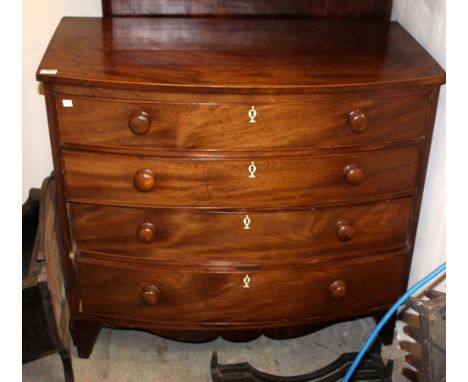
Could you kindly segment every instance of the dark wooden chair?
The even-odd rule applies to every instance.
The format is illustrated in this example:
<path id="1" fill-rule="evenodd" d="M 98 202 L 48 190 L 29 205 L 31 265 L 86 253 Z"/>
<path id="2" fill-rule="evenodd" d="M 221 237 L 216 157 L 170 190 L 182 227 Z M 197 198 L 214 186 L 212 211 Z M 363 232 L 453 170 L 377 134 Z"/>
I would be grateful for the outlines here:
<path id="1" fill-rule="evenodd" d="M 22 253 L 22 364 L 32 361 L 49 354 L 57 352 L 62 360 L 66 382 L 74 382 L 70 351 L 69 310 L 66 296 L 65 281 L 61 253 L 62 247 L 58 228 L 60 223 L 55 198 L 55 182 L 53 177 L 49 177 L 44 180 L 41 190 L 31 189 L 28 200 L 23 204 L 22 213 L 23 248 Z"/>

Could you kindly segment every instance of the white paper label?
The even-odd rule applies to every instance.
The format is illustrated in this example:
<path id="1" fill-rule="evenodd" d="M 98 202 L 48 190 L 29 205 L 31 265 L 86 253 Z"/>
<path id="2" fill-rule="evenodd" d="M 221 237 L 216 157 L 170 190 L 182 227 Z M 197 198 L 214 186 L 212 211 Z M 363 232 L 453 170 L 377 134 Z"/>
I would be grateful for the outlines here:
<path id="1" fill-rule="evenodd" d="M 40 74 L 45 74 L 54 75 L 58 73 L 58 70 L 56 69 L 41 69 L 40 72 Z"/>
<path id="2" fill-rule="evenodd" d="M 62 102 L 63 107 L 65 107 L 69 108 L 73 107 L 73 103 L 71 99 L 63 99 Z"/>

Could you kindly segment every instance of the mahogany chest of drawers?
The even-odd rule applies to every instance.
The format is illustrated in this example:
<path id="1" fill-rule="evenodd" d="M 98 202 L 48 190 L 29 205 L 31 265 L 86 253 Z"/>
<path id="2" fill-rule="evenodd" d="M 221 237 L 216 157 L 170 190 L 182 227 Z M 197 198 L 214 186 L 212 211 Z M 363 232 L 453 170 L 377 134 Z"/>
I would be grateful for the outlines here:
<path id="1" fill-rule="evenodd" d="M 220 335 L 231 340 L 248 340 L 264 333 L 277 339 L 298 335 L 324 324 L 366 315 L 380 316 L 406 289 L 440 84 L 446 80 L 443 70 L 399 24 L 376 21 L 321 21 L 280 19 L 152 18 L 63 18 L 36 73 L 44 87 L 63 230 L 75 341 L 81 356 L 89 356 L 100 325 L 145 329 L 167 337 L 189 341 L 206 341 Z"/>

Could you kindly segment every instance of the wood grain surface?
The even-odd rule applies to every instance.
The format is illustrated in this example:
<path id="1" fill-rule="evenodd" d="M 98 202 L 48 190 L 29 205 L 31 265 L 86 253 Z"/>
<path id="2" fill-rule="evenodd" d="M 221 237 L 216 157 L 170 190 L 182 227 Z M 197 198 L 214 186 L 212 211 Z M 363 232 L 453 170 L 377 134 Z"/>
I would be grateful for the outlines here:
<path id="1" fill-rule="evenodd" d="M 425 119 L 429 109 L 429 93 L 408 95 L 403 90 L 390 98 L 382 99 L 366 92 L 361 94 L 349 94 L 349 101 L 321 103 L 233 103 L 229 104 L 205 103 L 140 102 L 72 96 L 60 96 L 56 97 L 61 143 L 76 144 L 116 148 L 129 147 L 140 153 L 142 149 L 218 150 L 292 149 L 308 147 L 325 148 L 397 141 L 422 137 L 424 133 Z M 360 110 L 368 122 L 365 131 L 353 132 L 349 114 L 355 110 Z M 129 124 L 142 123 L 142 133 L 135 133 Z M 254 105 L 255 110 L 255 123 L 250 122 L 249 112 Z M 62 106 L 67 99 L 73 102 L 72 108 Z"/>
<path id="2" fill-rule="evenodd" d="M 153 209 L 113 207 L 72 203 L 71 210 L 77 247 L 79 251 L 105 253 L 169 263 L 188 263 L 201 265 L 256 264 L 315 262 L 345 254 L 368 253 L 372 251 L 405 247 L 410 220 L 412 197 L 396 200 L 343 207 L 285 211 L 218 211 L 183 209 Z M 337 236 L 337 223 L 346 219 L 355 232 L 351 240 L 342 243 Z M 155 233 L 151 242 L 142 242 L 138 237 L 139 226 L 152 223 Z"/>
<path id="3" fill-rule="evenodd" d="M 40 219 L 38 230 L 36 238 L 38 244 L 37 248 L 37 253 L 35 253 L 36 261 L 40 266 L 40 272 L 37 279 L 39 287 L 45 298 L 50 299 L 50 305 L 51 309 L 45 314 L 50 314 L 51 332 L 53 332 L 54 340 L 59 351 L 70 351 L 70 304 L 67 293 L 67 286 L 64 256 L 63 240 L 60 234 L 60 229 L 61 223 L 57 206 L 55 177 L 51 176 L 44 180 L 41 188 Z"/>
<path id="4" fill-rule="evenodd" d="M 48 82 L 124 88 L 161 89 L 168 91 L 199 91 L 221 93 L 232 92 L 297 92 L 349 90 L 428 84 L 442 84 L 445 80 L 444 71 L 410 35 L 397 23 L 353 21 L 330 22 L 303 20 L 252 20 L 120 18 L 63 18 L 53 37 L 38 70 L 37 79 Z M 56 74 L 41 74 L 42 69 L 57 70 Z"/>
<path id="5" fill-rule="evenodd" d="M 370 258 L 359 258 L 322 263 L 311 267 L 289 267 L 285 269 L 268 269 L 224 271 L 218 268 L 177 268 L 138 266 L 134 263 L 104 262 L 87 255 L 80 258 L 78 265 L 80 276 L 80 286 L 84 312 L 110 316 L 159 322 L 162 327 L 183 327 L 193 323 L 226 326 L 249 322 L 258 324 L 269 321 L 286 322 L 290 320 L 325 317 L 337 314 L 355 313 L 391 303 L 399 296 L 406 256 L 402 253 L 392 253 Z M 141 291 L 148 285 L 155 285 L 160 291 L 158 303 L 150 306 L 141 301 Z M 330 293 L 330 285 L 337 280 L 343 280 L 346 284 L 346 298 L 336 301 Z M 249 287 L 245 288 L 244 278 L 247 274 L 250 279 Z"/>
<path id="6" fill-rule="evenodd" d="M 63 156 L 65 175 L 69 200 L 102 204 L 138 206 L 169 207 L 272 207 L 315 205 L 326 202 L 349 201 L 360 198 L 395 192 L 413 190 L 416 186 L 416 178 L 419 156 L 419 147 L 404 147 L 396 149 L 331 156 L 271 159 L 253 157 L 247 160 L 203 160 L 144 157 L 65 151 Z M 155 188 L 148 192 L 142 192 L 136 189 L 133 176 L 141 169 L 150 169 L 155 175 Z M 348 164 L 356 164 L 364 173 L 364 181 L 355 187 L 347 183 L 343 171 Z M 256 168 L 253 179 L 248 169 L 253 163 Z"/>
<path id="7" fill-rule="evenodd" d="M 248 340 L 264 332 L 281 339 L 308 332 L 312 327 L 368 314 L 379 315 L 406 289 L 419 213 L 440 84 L 445 82 L 445 72 L 397 22 L 342 20 L 352 18 L 389 18 L 389 2 L 300 0 L 286 1 L 245 0 L 195 2 L 187 0 L 143 2 L 115 0 L 103 2 L 105 14 L 163 14 L 169 17 L 64 18 L 58 26 L 36 75 L 44 84 L 66 258 L 72 317 L 79 356 L 89 356 L 101 325 L 142 328 L 178 339 L 202 342 L 220 334 L 229 339 Z"/>
<path id="8" fill-rule="evenodd" d="M 202 1 L 192 0 L 103 0 L 103 15 L 108 16 L 146 16 L 223 17 L 244 17 L 249 16 L 262 17 L 290 17 L 320 19 L 382 19 L 386 20 L 390 19 L 392 0 L 348 0 L 344 2 L 340 0 L 279 0 L 274 1 L 268 0 L 206 0 Z"/>

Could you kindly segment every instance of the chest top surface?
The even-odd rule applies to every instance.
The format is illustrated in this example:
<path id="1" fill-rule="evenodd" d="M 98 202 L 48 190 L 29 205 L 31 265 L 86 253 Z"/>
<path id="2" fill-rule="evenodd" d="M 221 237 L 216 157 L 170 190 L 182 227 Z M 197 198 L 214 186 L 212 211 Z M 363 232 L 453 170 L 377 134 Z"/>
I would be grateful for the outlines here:
<path id="1" fill-rule="evenodd" d="M 445 73 L 432 58 L 398 23 L 374 21 L 322 21 L 275 19 L 135 18 L 66 18 L 60 22 L 37 72 L 38 80 L 73 84 L 135 88 L 216 91 L 242 91 L 260 89 L 271 91 L 316 91 L 333 89 L 350 90 L 366 87 L 382 88 L 409 85 L 439 84 L 445 81 Z"/>

